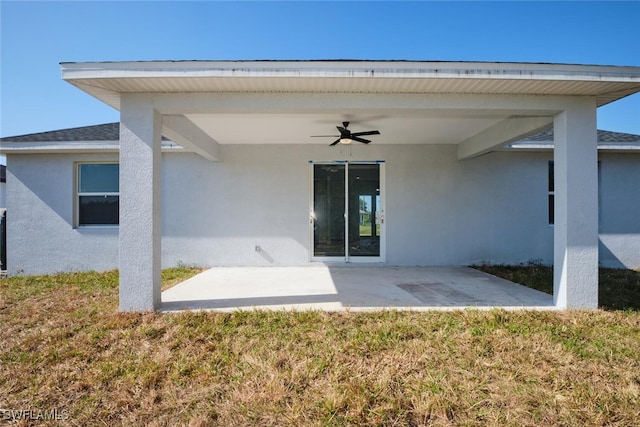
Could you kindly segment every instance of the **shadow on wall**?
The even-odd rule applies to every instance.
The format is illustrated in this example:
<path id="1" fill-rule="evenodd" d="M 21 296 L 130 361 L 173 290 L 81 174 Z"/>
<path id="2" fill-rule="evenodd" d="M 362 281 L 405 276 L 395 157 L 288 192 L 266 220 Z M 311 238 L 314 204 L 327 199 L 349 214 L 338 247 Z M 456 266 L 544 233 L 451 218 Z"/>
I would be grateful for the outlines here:
<path id="1" fill-rule="evenodd" d="M 269 253 L 260 246 L 255 246 L 255 251 L 266 261 L 270 264 L 273 264 L 275 260 L 274 259 Z"/>
<path id="2" fill-rule="evenodd" d="M 608 268 L 635 269 L 640 269 L 640 253 L 638 250 L 638 242 L 640 242 L 640 234 L 601 234 L 599 240 L 599 262 L 600 266 Z"/>

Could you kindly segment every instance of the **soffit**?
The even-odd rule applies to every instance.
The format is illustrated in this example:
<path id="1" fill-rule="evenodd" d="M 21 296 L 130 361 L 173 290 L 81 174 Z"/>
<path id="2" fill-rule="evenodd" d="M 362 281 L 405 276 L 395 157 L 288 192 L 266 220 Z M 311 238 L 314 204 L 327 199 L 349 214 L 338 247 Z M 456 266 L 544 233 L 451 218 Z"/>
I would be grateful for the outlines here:
<path id="1" fill-rule="evenodd" d="M 276 94 L 421 94 L 595 96 L 599 106 L 640 91 L 640 67 L 618 67 L 551 64 L 372 61 L 157 61 L 153 62 L 80 63 L 62 63 L 63 79 L 115 108 L 120 109 L 120 95 L 128 93 L 223 94 L 271 93 Z M 351 131 L 379 129 L 383 134 L 369 138 L 376 144 L 456 144 L 513 115 L 541 115 L 544 111 L 527 111 L 522 108 L 500 110 L 488 108 L 433 110 L 414 111 L 415 117 L 406 109 L 346 109 L 330 104 L 306 112 L 288 111 L 280 105 L 274 105 L 273 111 L 253 114 L 249 111 L 222 111 L 187 114 L 187 118 L 220 144 L 330 144 L 331 138 L 311 138 L 310 135 L 334 135 L 337 131 L 335 126 L 349 120 Z M 315 98 L 308 97 L 311 106 Z M 178 111 L 169 114 L 182 114 Z"/>
<path id="2" fill-rule="evenodd" d="M 119 96 L 123 93 L 233 93 L 237 92 L 284 93 L 374 93 L 493 94 L 595 96 L 600 106 L 640 91 L 640 67 L 624 67 L 548 64 L 439 62 L 373 61 L 191 61 L 177 62 L 160 61 L 156 62 L 92 63 L 62 63 L 63 79 L 115 108 L 119 108 Z"/>

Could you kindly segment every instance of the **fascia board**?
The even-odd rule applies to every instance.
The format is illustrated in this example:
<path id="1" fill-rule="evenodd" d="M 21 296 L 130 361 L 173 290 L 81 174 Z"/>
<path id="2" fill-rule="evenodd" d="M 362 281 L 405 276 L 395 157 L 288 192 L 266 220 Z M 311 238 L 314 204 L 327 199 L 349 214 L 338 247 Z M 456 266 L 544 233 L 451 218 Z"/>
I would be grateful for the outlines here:
<path id="1" fill-rule="evenodd" d="M 640 67 L 559 64 L 474 62 L 365 61 L 133 61 L 129 62 L 95 62 L 61 63 L 63 79 L 102 78 L 177 77 L 253 77 L 346 77 L 447 78 L 517 79 L 619 81 L 640 82 Z"/>

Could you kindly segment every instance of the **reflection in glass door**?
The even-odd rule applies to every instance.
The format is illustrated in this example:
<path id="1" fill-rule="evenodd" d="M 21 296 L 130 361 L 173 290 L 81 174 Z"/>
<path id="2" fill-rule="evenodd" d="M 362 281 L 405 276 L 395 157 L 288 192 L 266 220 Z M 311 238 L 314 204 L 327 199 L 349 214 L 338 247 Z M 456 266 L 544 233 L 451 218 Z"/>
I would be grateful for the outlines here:
<path id="1" fill-rule="evenodd" d="M 373 257 L 380 257 L 380 251 L 380 195 L 379 164 L 354 164 L 349 166 L 349 193 L 348 197 L 349 213 L 349 256 L 358 257 L 372 256 Z"/>
<path id="2" fill-rule="evenodd" d="M 313 253 L 314 259 L 330 258 L 335 260 L 356 261 L 380 261 L 382 257 L 381 240 L 382 228 L 384 220 L 381 196 L 381 163 L 349 163 L 343 162 L 328 164 L 313 164 L 313 179 L 312 199 Z"/>
<path id="3" fill-rule="evenodd" d="M 314 165 L 313 196 L 314 203 L 313 214 L 313 224 L 314 256 L 318 257 L 345 256 L 345 164 L 333 164 L 329 165 Z"/>

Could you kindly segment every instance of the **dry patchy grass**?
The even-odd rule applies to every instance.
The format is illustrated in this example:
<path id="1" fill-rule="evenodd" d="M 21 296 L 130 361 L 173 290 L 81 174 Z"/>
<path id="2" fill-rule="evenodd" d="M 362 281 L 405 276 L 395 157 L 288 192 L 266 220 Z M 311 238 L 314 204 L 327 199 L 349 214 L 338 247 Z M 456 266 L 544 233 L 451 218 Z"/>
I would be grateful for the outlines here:
<path id="1" fill-rule="evenodd" d="M 63 425 L 150 425 L 154 426 L 263 425 L 610 425 L 634 425 L 640 417 L 640 313 L 628 311 L 512 312 L 500 311 L 333 313 L 316 312 L 156 313 L 117 313 L 117 274 L 112 272 L 9 279 L 0 281 L 0 409 L 67 410 Z"/>
<path id="2" fill-rule="evenodd" d="M 599 307 L 608 310 L 640 310 L 640 270 L 599 268 Z M 553 295 L 553 267 L 537 263 L 530 263 L 525 265 L 475 265 L 474 268 L 494 275 Z"/>

